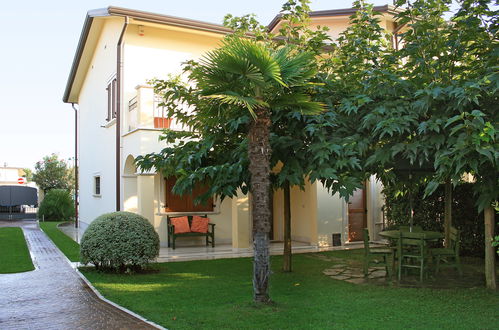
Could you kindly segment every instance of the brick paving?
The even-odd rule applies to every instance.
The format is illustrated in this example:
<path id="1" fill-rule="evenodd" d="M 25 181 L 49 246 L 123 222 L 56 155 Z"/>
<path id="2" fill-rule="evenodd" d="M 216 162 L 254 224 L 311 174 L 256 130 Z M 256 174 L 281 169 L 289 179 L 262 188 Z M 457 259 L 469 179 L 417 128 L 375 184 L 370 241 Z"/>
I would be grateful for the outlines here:
<path id="1" fill-rule="evenodd" d="M 100 329 L 155 329 L 153 326 L 113 306 L 98 298 L 69 264 L 63 255 L 40 229 L 35 221 L 0 221 L 0 227 L 11 226 L 17 226 L 22 227 L 36 270 L 30 272 L 13 274 L 0 274 L 0 329 Z"/>

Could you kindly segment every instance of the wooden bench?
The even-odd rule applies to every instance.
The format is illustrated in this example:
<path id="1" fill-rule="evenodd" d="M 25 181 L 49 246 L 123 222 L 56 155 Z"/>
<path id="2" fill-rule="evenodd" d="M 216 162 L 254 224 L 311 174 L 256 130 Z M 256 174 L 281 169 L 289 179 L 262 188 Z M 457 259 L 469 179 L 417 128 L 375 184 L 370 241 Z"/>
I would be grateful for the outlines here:
<path id="1" fill-rule="evenodd" d="M 175 242 L 177 237 L 206 237 L 206 246 L 209 246 L 210 243 L 213 248 L 215 245 L 215 224 L 211 223 L 208 223 L 208 231 L 205 233 L 195 232 L 179 233 L 175 233 L 175 226 L 171 222 L 171 218 L 178 218 L 186 216 L 188 217 L 189 227 L 190 228 L 192 224 L 193 215 L 179 215 L 177 216 L 167 216 L 168 236 L 168 247 L 172 247 L 172 249 L 175 249 Z M 202 217 L 208 218 L 206 214 L 204 215 L 198 215 Z"/>

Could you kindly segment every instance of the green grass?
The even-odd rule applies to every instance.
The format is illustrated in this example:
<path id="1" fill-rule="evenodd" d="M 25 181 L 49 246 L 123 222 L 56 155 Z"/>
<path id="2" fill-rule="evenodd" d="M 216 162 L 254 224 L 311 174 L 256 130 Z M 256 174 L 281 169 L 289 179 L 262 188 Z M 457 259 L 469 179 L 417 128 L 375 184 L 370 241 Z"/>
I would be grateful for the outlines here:
<path id="1" fill-rule="evenodd" d="M 0 228 L 0 273 L 15 273 L 33 270 L 34 268 L 25 239 L 22 229 L 17 227 L 7 227 L 5 228 Z"/>
<path id="2" fill-rule="evenodd" d="M 290 273 L 280 272 L 282 256 L 272 257 L 271 296 L 275 304 L 261 307 L 252 303 L 252 259 L 247 258 L 165 263 L 154 265 L 158 272 L 131 275 L 105 274 L 87 268 L 81 269 L 84 274 L 105 297 L 149 319 L 170 329 L 346 329 L 379 328 L 388 329 L 411 328 L 430 329 L 441 328 L 464 329 L 495 329 L 499 323 L 499 297 L 483 288 L 463 289 L 404 288 L 369 285 L 357 285 L 332 279 L 321 272 L 338 262 L 338 258 L 347 258 L 356 262 L 362 261 L 362 250 L 295 255 L 293 259 L 294 271 Z"/>
<path id="3" fill-rule="evenodd" d="M 66 256 L 70 261 L 74 262 L 78 262 L 80 259 L 80 248 L 79 244 L 58 229 L 57 225 L 63 222 L 40 222 L 39 224 L 41 228 L 54 243 Z"/>

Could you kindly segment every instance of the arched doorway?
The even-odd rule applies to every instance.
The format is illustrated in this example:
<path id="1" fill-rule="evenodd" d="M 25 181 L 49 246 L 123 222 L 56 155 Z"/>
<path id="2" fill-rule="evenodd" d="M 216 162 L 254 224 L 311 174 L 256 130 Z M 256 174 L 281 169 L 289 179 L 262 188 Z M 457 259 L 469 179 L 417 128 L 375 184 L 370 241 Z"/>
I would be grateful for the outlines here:
<path id="1" fill-rule="evenodd" d="M 126 159 L 123 172 L 123 210 L 125 211 L 137 213 L 138 209 L 137 182 L 136 167 L 134 162 L 134 158 L 131 154 Z"/>

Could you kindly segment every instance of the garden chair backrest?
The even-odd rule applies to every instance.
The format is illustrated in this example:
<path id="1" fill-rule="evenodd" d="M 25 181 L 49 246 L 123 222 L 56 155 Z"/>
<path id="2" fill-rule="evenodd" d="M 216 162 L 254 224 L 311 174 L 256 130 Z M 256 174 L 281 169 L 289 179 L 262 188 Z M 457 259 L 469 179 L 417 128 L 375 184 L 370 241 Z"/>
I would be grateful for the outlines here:
<path id="1" fill-rule="evenodd" d="M 449 238 L 450 245 L 448 246 L 457 254 L 459 254 L 460 242 L 460 231 L 454 227 L 450 227 Z"/>
<path id="2" fill-rule="evenodd" d="M 408 246 L 419 247 L 423 249 L 425 245 L 425 235 L 424 233 L 416 232 L 406 232 L 400 231 L 399 236 L 398 245 L 399 243 L 399 248 L 403 248 L 404 246 Z"/>

